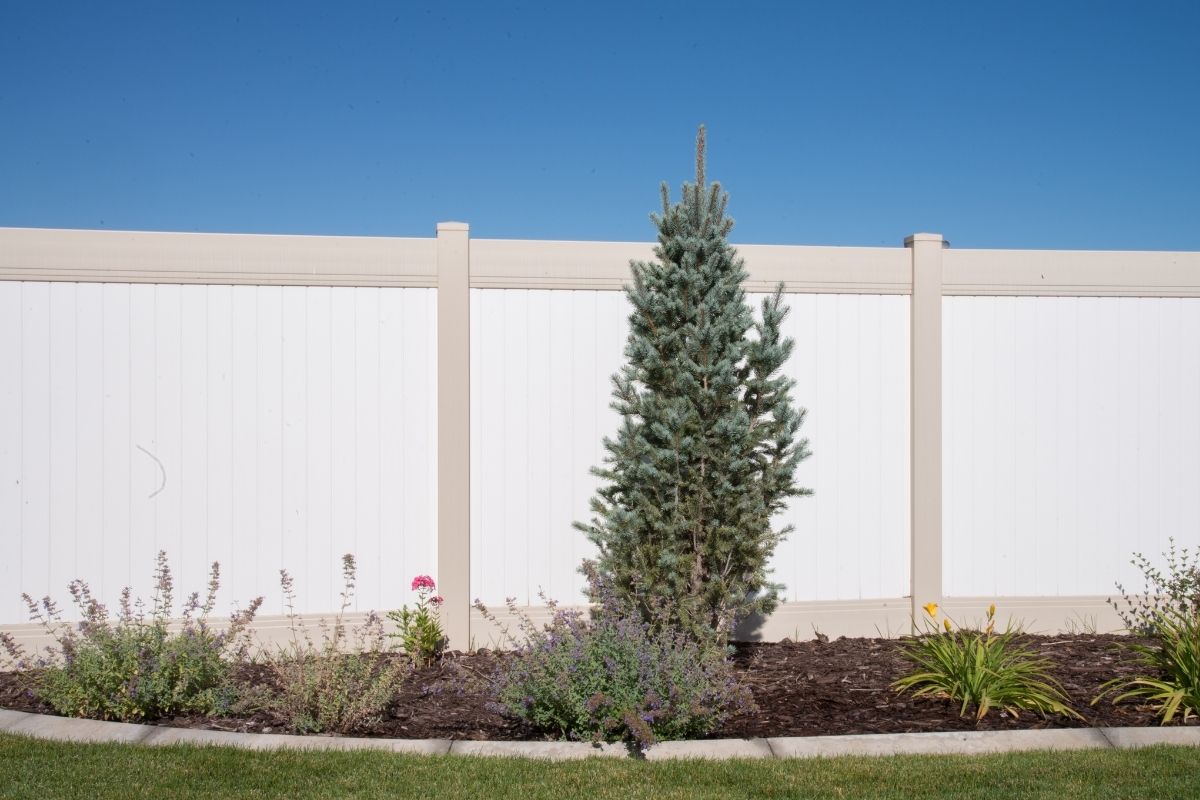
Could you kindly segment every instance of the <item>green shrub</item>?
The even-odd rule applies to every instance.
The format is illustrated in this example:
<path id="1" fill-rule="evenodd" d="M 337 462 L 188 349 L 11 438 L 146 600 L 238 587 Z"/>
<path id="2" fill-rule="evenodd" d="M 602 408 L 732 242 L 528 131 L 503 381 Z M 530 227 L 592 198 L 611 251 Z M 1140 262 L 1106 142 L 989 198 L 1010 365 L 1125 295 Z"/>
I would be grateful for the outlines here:
<path id="1" fill-rule="evenodd" d="M 1153 621 L 1152 634 L 1156 641 L 1151 645 L 1133 643 L 1126 646 L 1138 654 L 1141 665 L 1151 674 L 1132 679 L 1118 678 L 1103 685 L 1101 693 L 1091 702 L 1096 704 L 1106 695 L 1114 692 L 1113 703 L 1132 699 L 1155 705 L 1162 724 L 1168 724 L 1179 714 L 1185 722 L 1191 717 L 1200 714 L 1200 610 L 1185 612 L 1173 609 L 1161 610 Z"/>
<path id="2" fill-rule="evenodd" d="M 507 712 L 541 730 L 565 738 L 598 741 L 626 740 L 644 748 L 656 741 L 694 737 L 709 733 L 732 712 L 753 707 L 749 692 L 737 684 L 724 649 L 707 640 L 697 641 L 670 625 L 655 625 L 643 619 L 640 611 L 621 601 L 593 571 L 588 578 L 601 603 L 589 625 L 581 612 L 559 609 L 554 602 L 542 598 L 553 611 L 553 620 L 541 629 L 509 599 L 508 609 L 518 620 L 519 635 L 515 635 L 476 600 L 476 606 L 486 618 L 499 626 L 515 654 L 490 678 L 499 702 Z"/>
<path id="3" fill-rule="evenodd" d="M 915 671 L 894 682 L 892 687 L 900 692 L 912 691 L 914 696 L 944 697 L 960 703 L 960 716 L 964 716 L 974 707 L 976 719 L 981 719 L 993 708 L 1001 708 L 1015 717 L 1022 710 L 1080 716 L 1067 705 L 1068 699 L 1060 687 L 1046 672 L 1051 662 L 1037 656 L 1027 648 L 1014 642 L 1020 631 L 1010 626 L 1001 634 L 994 631 L 995 605 L 989 608 L 986 628 L 982 631 L 956 628 L 948 617 L 943 618 L 943 631 L 937 628 L 937 604 L 928 604 L 925 608 L 930 618 L 926 623 L 927 633 L 910 639 L 904 645 L 904 654 L 916 667 Z"/>
<path id="4" fill-rule="evenodd" d="M 115 622 L 110 621 L 107 608 L 92 596 L 88 584 L 78 579 L 68 585 L 73 601 L 83 620 L 73 626 L 63 621 L 59 608 L 48 596 L 39 603 L 23 594 L 32 621 L 42 624 L 58 645 L 35 659 L 22 658 L 9 641 L 9 655 L 19 656 L 19 666 L 42 667 L 33 691 L 62 715 L 137 722 L 184 713 L 219 714 L 227 709 L 234 695 L 229 682 L 230 663 L 245 657 L 249 643 L 245 632 L 263 600 L 258 598 L 246 610 L 233 614 L 225 630 L 214 630 L 209 623 L 219 587 L 219 566 L 214 562 L 205 599 L 194 592 L 183 606 L 181 623 L 171 631 L 174 584 L 165 553 L 159 552 L 156 563 L 154 596 L 148 614 L 142 601 L 131 602 L 131 589 L 124 589 Z"/>
<path id="5" fill-rule="evenodd" d="M 397 632 L 390 635 L 400 640 L 402 649 L 418 667 L 427 665 L 439 658 L 446 644 L 446 638 L 441 627 L 438 612 L 444 598 L 434 594 L 437 585 L 429 575 L 417 575 L 412 582 L 412 590 L 419 592 L 415 610 L 410 610 L 407 606 L 387 613 L 387 617 L 397 626 Z"/>
<path id="6" fill-rule="evenodd" d="M 287 606 L 292 637 L 290 643 L 279 650 L 270 661 L 278 691 L 262 699 L 263 704 L 283 717 L 291 730 L 300 733 L 338 732 L 347 734 L 375 725 L 383 718 L 408 670 L 408 664 L 387 651 L 385 643 L 386 636 L 381 618 L 372 611 L 363 623 L 351 630 L 343 619 L 352 603 L 356 576 L 356 566 L 352 554 L 343 557 L 343 588 L 341 606 L 332 624 L 320 621 L 320 642 L 315 642 L 304 623 L 296 612 L 293 580 L 285 570 L 281 570 L 281 583 Z"/>
<path id="7" fill-rule="evenodd" d="M 1124 609 L 1111 597 L 1107 601 L 1116 611 L 1130 632 L 1151 636 L 1156 634 L 1159 620 L 1164 614 L 1185 616 L 1200 613 L 1200 549 L 1192 553 L 1187 547 L 1177 550 L 1174 539 L 1170 537 L 1168 550 L 1163 555 L 1166 561 L 1166 571 L 1156 568 L 1142 553 L 1134 553 L 1131 563 L 1143 573 L 1144 589 L 1141 594 L 1129 594 L 1121 583 L 1115 585 L 1122 595 Z"/>

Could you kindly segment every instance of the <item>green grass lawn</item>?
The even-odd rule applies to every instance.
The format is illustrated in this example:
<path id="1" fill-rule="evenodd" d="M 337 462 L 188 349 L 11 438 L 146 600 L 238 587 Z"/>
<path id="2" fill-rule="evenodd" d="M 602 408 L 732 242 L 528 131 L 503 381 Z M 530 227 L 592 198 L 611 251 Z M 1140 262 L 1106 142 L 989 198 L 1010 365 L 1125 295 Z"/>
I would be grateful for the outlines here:
<path id="1" fill-rule="evenodd" d="M 375 798 L 474 798 L 534 800 L 541 798 L 723 798 L 1073 798 L 1200 798 L 1200 748 L 1161 747 L 1137 751 L 1100 751 L 982 756 L 851 758 L 815 761 L 643 762 L 599 760 L 551 763 L 512 759 L 402 756 L 377 752 L 254 752 L 220 748 L 64 744 L 0 735 L 0 798 L 55 798 Z"/>

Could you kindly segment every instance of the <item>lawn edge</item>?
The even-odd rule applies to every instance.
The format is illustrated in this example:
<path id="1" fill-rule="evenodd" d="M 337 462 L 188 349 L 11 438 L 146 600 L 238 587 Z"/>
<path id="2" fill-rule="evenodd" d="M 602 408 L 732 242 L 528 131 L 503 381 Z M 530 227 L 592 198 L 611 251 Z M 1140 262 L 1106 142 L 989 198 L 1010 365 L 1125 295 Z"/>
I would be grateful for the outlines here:
<path id="1" fill-rule="evenodd" d="M 156 726 L 63 717 L 0 709 L 0 733 L 57 741 L 100 743 L 124 743 L 157 746 L 182 744 L 223 746 L 256 750 L 367 750 L 426 755 L 453 755 L 522 758 L 559 761 L 587 758 L 644 758 L 650 761 L 685 759 L 779 759 L 930 754 L 956 754 L 967 755 L 1029 751 L 1128 749 L 1158 745 L 1184 745 L 1200 747 L 1200 726 L 1169 727 L 1080 728 L 1044 730 L 934 732 L 673 741 L 655 744 L 642 753 L 634 753 L 622 744 L 593 744 L 582 742 L 540 742 L 375 738 L 247 733 Z"/>

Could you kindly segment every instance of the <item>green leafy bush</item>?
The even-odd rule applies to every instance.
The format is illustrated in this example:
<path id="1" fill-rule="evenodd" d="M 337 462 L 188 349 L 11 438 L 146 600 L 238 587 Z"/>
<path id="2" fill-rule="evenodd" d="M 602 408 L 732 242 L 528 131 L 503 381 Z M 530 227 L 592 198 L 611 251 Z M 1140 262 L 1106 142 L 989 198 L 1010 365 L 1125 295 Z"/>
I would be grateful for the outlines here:
<path id="1" fill-rule="evenodd" d="M 438 610 L 444 599 L 439 595 L 435 595 L 436 585 L 429 575 L 417 575 L 412 582 L 412 590 L 419 592 L 415 610 L 411 610 L 406 606 L 388 613 L 387 617 L 397 626 L 397 632 L 391 636 L 399 639 L 403 650 L 418 667 L 427 665 L 439 658 L 446 644 L 446 639 L 440 624 Z"/>
<path id="2" fill-rule="evenodd" d="M 490 679 L 502 709 L 542 730 L 565 738 L 598 741 L 626 740 L 644 748 L 657 740 L 696 737 L 709 733 L 732 712 L 753 707 L 749 692 L 737 684 L 724 649 L 705 640 L 697 641 L 672 626 L 654 625 L 643 619 L 640 611 L 623 602 L 594 571 L 588 576 L 601 604 L 588 624 L 581 611 L 559 609 L 555 602 L 542 597 L 553 612 L 552 622 L 540 628 L 509 599 L 508 609 L 519 621 L 516 635 L 476 600 L 476 609 L 501 628 L 507 644 L 516 651 Z"/>
<path id="3" fill-rule="evenodd" d="M 295 609 L 294 581 L 285 569 L 280 572 L 292 637 L 289 644 L 279 650 L 270 661 L 278 691 L 263 698 L 262 703 L 283 717 L 288 727 L 298 733 L 340 732 L 347 733 L 368 728 L 382 719 L 408 671 L 408 664 L 387 651 L 382 619 L 372 611 L 363 623 L 351 630 L 343 618 L 352 604 L 356 577 L 356 566 L 352 554 L 343 555 L 343 588 L 340 608 L 332 624 L 323 620 L 319 623 L 320 641 L 316 642 Z"/>
<path id="4" fill-rule="evenodd" d="M 1060 687 L 1046 672 L 1051 663 L 1013 640 L 1021 631 L 1010 626 L 1001 634 L 994 631 L 995 605 L 989 608 L 986 628 L 982 631 L 956 628 L 948 617 L 943 617 L 942 630 L 937 627 L 938 606 L 932 603 L 925 606 L 928 616 L 926 634 L 906 640 L 904 654 L 916 667 L 915 671 L 894 682 L 892 687 L 900 692 L 912 691 L 914 696 L 944 697 L 961 704 L 959 716 L 964 716 L 974 707 L 976 719 L 981 719 L 993 708 L 1001 708 L 1015 717 L 1022 710 L 1080 716 L 1067 705 L 1068 699 Z"/>
<path id="5" fill-rule="evenodd" d="M 1192 552 L 1187 547 L 1177 550 L 1175 542 L 1171 537 L 1168 550 L 1163 555 L 1166 561 L 1166 571 L 1156 568 L 1142 553 L 1134 553 L 1131 563 L 1143 573 L 1144 588 L 1141 594 L 1129 594 L 1121 583 L 1116 583 L 1116 589 L 1122 593 L 1123 608 L 1111 597 L 1107 601 L 1116 611 L 1130 632 L 1146 635 L 1156 635 L 1160 618 L 1165 614 L 1169 616 L 1200 613 L 1200 550 Z"/>
<path id="6" fill-rule="evenodd" d="M 70 595 L 83 620 L 74 625 L 64 622 L 59 607 L 47 596 L 40 603 L 23 594 L 32 621 L 42 624 L 57 644 L 36 658 L 25 658 L 9 640 L 5 647 L 21 666 L 41 668 L 33 689 L 37 695 L 63 715 L 135 722 L 186 713 L 218 714 L 228 709 L 234 695 L 229 680 L 231 663 L 245 658 L 248 646 L 247 629 L 263 600 L 258 598 L 246 610 L 234 613 L 224 630 L 215 630 L 209 623 L 219 587 L 219 566 L 214 562 L 205 598 L 194 592 L 183 605 L 181 622 L 172 631 L 173 580 L 165 552 L 159 552 L 156 563 L 154 596 L 148 613 L 141 599 L 131 603 L 131 589 L 123 589 L 115 622 L 110 620 L 107 608 L 92 596 L 88 584 L 78 579 L 69 584 Z"/>
<path id="7" fill-rule="evenodd" d="M 1091 702 L 1096 703 L 1112 692 L 1114 704 L 1131 699 L 1155 705 L 1162 724 L 1168 724 L 1179 714 L 1185 722 L 1191 717 L 1200 714 L 1200 610 L 1184 611 L 1176 609 L 1163 609 L 1153 620 L 1151 633 L 1156 641 L 1151 645 L 1135 643 L 1126 646 L 1138 654 L 1140 663 L 1150 674 L 1131 679 L 1117 678 L 1103 685 L 1101 693 Z"/>

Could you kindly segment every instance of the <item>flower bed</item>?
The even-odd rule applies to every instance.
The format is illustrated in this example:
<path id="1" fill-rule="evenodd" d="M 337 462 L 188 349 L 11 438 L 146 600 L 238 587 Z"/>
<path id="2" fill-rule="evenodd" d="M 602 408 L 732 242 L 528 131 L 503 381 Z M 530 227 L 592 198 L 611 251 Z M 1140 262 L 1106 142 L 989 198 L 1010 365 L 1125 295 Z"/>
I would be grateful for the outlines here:
<path id="1" fill-rule="evenodd" d="M 1004 730 L 1098 726 L 1149 726 L 1159 724 L 1153 709 L 1133 703 L 1089 705 L 1104 683 L 1115 677 L 1132 677 L 1139 672 L 1134 654 L 1118 645 L 1132 641 L 1130 637 L 1106 635 L 1023 636 L 1023 641 L 1054 664 L 1049 674 L 1062 685 L 1082 720 L 1059 714 L 1043 717 L 1026 712 L 1015 718 L 993 710 L 981 721 L 959 716 L 957 704 L 946 700 L 900 696 L 890 685 L 909 669 L 898 640 L 875 639 L 739 644 L 733 659 L 736 677 L 751 690 L 758 710 L 735 715 L 708 736 L 717 738 L 975 730 Z M 383 720 L 356 735 L 420 738 L 531 740 L 548 738 L 502 713 L 482 679 L 511 655 L 486 651 L 447 654 L 440 662 L 412 671 L 402 682 Z M 181 715 L 157 720 L 160 725 L 251 732 L 283 732 L 286 721 L 269 711 L 235 712 L 225 716 Z M 54 713 L 29 692 L 32 673 L 0 672 L 0 707 L 43 713 Z M 269 669 L 247 663 L 235 668 L 236 680 L 259 690 L 271 690 Z"/>

